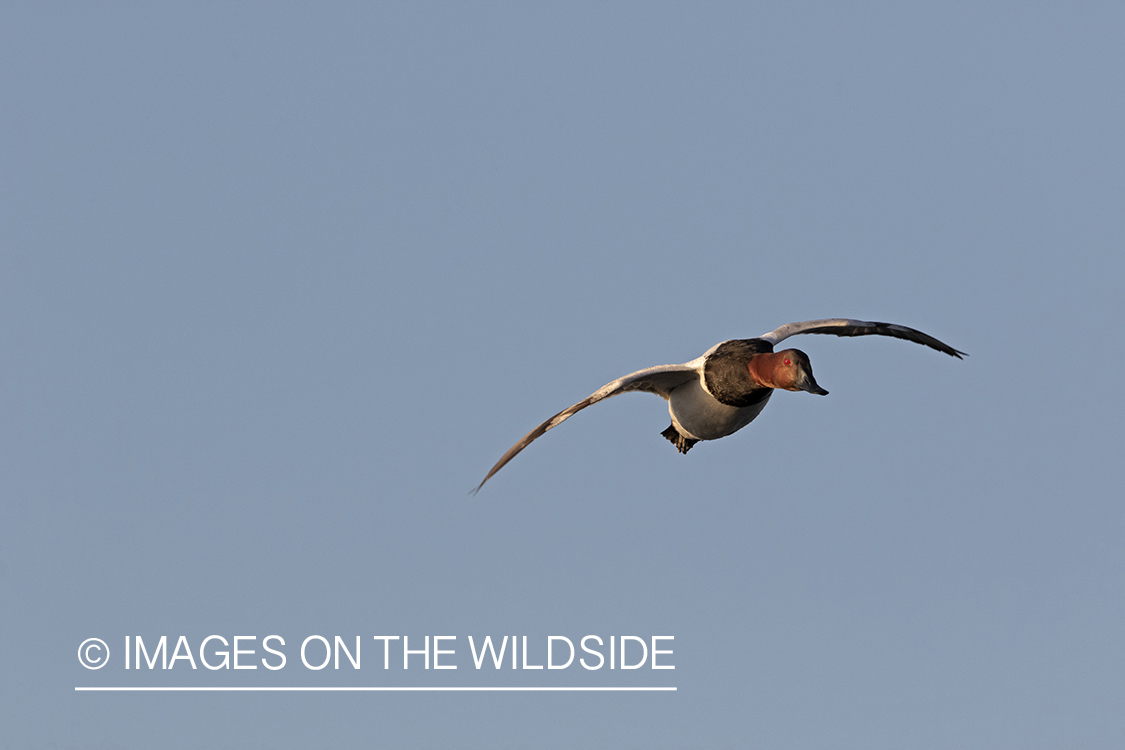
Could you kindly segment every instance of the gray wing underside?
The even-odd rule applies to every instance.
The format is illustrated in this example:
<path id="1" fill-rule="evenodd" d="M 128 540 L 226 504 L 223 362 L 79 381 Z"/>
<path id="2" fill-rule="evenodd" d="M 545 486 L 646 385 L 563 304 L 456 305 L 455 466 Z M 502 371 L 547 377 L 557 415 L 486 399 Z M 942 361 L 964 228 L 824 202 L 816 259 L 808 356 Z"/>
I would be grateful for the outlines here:
<path id="1" fill-rule="evenodd" d="M 906 340 L 921 344 L 960 359 L 966 354 L 918 330 L 896 324 L 845 319 L 823 319 L 786 324 L 760 338 L 774 345 L 791 336 L 801 334 L 829 334 L 844 337 L 875 335 L 889 336 Z"/>
<path id="2" fill-rule="evenodd" d="M 672 389 L 701 376 L 702 358 L 683 364 L 656 366 L 640 370 L 608 383 L 585 399 L 563 410 L 541 423 L 509 449 L 492 468 L 473 492 L 478 492 L 488 480 L 532 442 L 576 413 L 589 406 L 610 397 L 629 392 L 637 391 L 653 393 L 667 400 Z"/>

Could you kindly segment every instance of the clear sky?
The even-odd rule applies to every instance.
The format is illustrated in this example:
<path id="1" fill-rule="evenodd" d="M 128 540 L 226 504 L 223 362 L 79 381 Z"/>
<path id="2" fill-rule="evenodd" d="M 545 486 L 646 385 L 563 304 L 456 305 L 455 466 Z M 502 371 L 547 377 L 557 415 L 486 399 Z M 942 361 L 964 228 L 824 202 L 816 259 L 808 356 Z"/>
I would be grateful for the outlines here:
<path id="1" fill-rule="evenodd" d="M 1118 748 L 1125 746 L 1125 514 L 1122 460 L 1122 282 L 1125 277 L 1125 9 L 1118 3 L 565 3 L 6 3 L 0 33 L 0 746 L 27 748 L 585 747 Z M 719 340 L 757 336 L 787 322 L 838 315 L 914 326 L 971 354 L 964 362 L 897 339 L 798 338 L 828 396 L 780 392 L 751 427 L 681 457 L 659 434 L 669 422 L 663 401 L 631 393 L 590 408 L 533 444 L 474 497 L 468 494 L 498 457 L 533 425 L 620 375 L 651 365 L 693 359 Z M 675 692 L 87 692 L 96 687 L 676 687 Z M 673 669 L 586 667 L 532 670 L 589 634 L 639 660 L 640 640 Z M 304 667 L 300 644 L 312 635 L 362 646 L 360 668 Z M 474 667 L 469 639 L 515 637 L 528 664 Z M 110 653 L 104 669 L 88 670 L 75 657 L 86 638 L 102 638 Z M 135 668 L 137 636 L 151 657 L 164 635 L 171 668 Z M 402 669 L 401 643 L 420 650 L 426 639 L 449 651 L 427 670 L 419 652 Z M 241 647 L 240 670 L 217 668 L 223 641 Z M 314 667 L 326 652 L 315 638 L 306 653 Z M 269 642 L 287 661 L 272 670 Z"/>

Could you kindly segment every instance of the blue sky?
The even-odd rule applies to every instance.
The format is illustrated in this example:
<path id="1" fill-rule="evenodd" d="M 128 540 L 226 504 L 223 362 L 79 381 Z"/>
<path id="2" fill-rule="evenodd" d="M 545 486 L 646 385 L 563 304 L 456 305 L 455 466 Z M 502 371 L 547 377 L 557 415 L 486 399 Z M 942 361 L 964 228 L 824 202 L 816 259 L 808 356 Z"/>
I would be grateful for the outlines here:
<path id="1" fill-rule="evenodd" d="M 1121 500 L 1120 294 L 1125 226 L 1124 10 L 1114 4 L 585 4 L 22 4 L 8 6 L 0 41 L 0 501 L 0 725 L 16 747 L 607 747 L 1118 748 L 1125 739 L 1125 513 Z M 586 410 L 524 451 L 474 498 L 468 494 L 504 450 L 537 423 L 618 376 L 649 365 L 690 360 L 720 340 L 757 336 L 790 321 L 837 316 L 905 323 L 970 353 L 964 362 L 893 339 L 798 338 L 829 397 L 780 392 L 750 428 L 681 456 L 658 434 L 669 421 L 659 398 L 631 393 Z M 468 646 L 486 636 L 528 636 L 530 663 L 542 662 L 549 636 L 671 636 L 673 670 L 475 670 Z M 268 634 L 284 638 L 284 670 L 124 669 L 125 638 L 184 640 L 196 652 L 207 636 L 254 636 L 255 661 Z M 79 686 L 154 687 L 400 686 L 677 687 L 676 692 L 75 692 Z M 457 670 L 383 669 L 380 635 L 449 637 Z M 362 638 L 362 669 L 305 669 L 298 648 L 307 636 Z M 76 649 L 91 636 L 105 640 L 111 660 L 97 672 L 76 663 Z"/>

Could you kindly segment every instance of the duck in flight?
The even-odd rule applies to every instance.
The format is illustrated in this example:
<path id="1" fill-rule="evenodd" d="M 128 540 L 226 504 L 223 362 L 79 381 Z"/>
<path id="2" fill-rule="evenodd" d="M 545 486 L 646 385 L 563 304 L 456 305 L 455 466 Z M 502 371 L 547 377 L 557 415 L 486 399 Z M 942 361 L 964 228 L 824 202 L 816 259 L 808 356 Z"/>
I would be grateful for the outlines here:
<path id="1" fill-rule="evenodd" d="M 583 400 L 556 414 L 540 424 L 515 444 L 498 460 L 475 490 L 474 495 L 496 473 L 532 442 L 582 409 L 612 396 L 635 391 L 654 393 L 668 401 L 672 424 L 661 433 L 684 455 L 698 442 L 722 438 L 746 426 L 761 412 L 775 389 L 827 395 L 814 378 L 808 356 L 797 348 L 774 352 L 774 346 L 789 337 L 800 334 L 829 334 L 844 337 L 875 335 L 888 336 L 915 342 L 960 359 L 964 353 L 922 332 L 902 325 L 846 319 L 822 319 L 787 324 L 757 338 L 730 340 L 718 343 L 698 358 L 682 364 L 661 365 L 640 370 L 610 382 Z"/>

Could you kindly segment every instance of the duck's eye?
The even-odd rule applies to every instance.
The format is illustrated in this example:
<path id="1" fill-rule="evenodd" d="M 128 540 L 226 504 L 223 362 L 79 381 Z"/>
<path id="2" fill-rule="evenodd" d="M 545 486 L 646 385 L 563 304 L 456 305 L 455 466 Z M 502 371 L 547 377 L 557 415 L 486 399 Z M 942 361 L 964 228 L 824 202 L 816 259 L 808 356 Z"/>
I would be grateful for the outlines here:
<path id="1" fill-rule="evenodd" d="M 787 366 L 791 365 L 791 359 L 789 358 L 785 358 L 784 360 L 784 364 Z"/>

